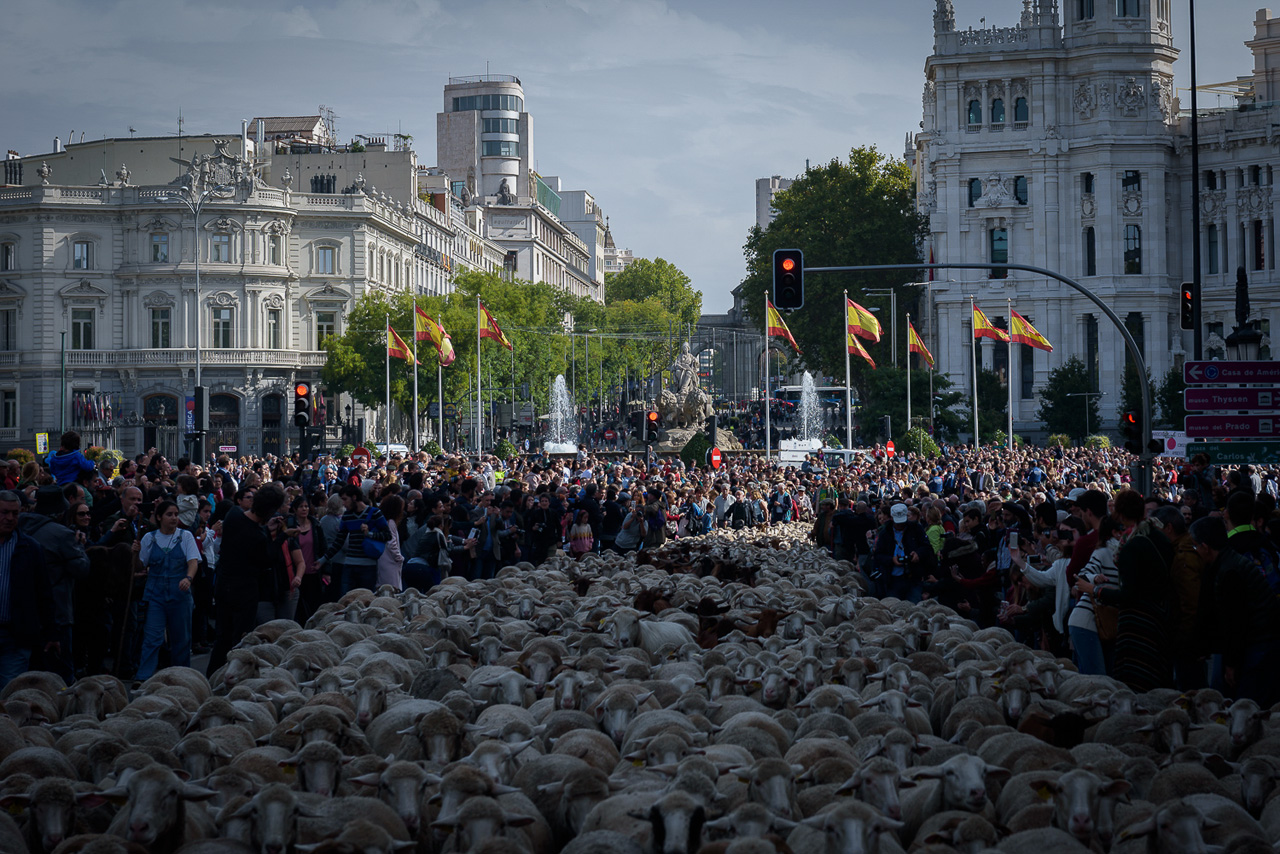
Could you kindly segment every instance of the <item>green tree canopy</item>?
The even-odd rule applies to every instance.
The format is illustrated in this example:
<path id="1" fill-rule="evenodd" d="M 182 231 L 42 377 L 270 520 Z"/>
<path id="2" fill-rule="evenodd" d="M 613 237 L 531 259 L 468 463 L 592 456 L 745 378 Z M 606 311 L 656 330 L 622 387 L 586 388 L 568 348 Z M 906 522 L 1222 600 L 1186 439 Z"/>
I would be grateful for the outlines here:
<path id="1" fill-rule="evenodd" d="M 860 419 L 861 431 L 864 442 L 878 441 L 880 433 L 880 416 L 889 415 L 895 439 L 904 436 L 908 430 L 906 418 L 906 369 L 888 366 L 866 373 L 863 378 L 864 396 L 859 398 L 863 405 L 863 414 Z M 934 374 L 933 395 L 937 400 L 934 412 L 935 434 L 950 441 L 956 440 L 965 423 L 957 408 L 965 395 L 954 389 L 950 380 L 944 375 Z M 912 419 L 915 426 L 928 425 L 930 409 L 929 370 L 915 369 L 911 374 Z"/>
<path id="2" fill-rule="evenodd" d="M 607 306 L 619 301 L 647 302 L 655 299 L 675 316 L 675 321 L 680 324 L 697 324 L 701 313 L 702 293 L 692 288 L 690 278 L 673 264 L 661 258 L 653 259 L 636 259 L 621 272 L 606 275 L 605 288 Z"/>
<path id="3" fill-rule="evenodd" d="M 1182 368 L 1176 365 L 1171 367 L 1156 390 L 1155 395 L 1160 411 L 1160 424 L 1169 429 L 1183 430 L 1186 413 L 1184 393 L 1186 386 Z"/>
<path id="4" fill-rule="evenodd" d="M 1092 394 L 1084 395 L 1094 391 L 1087 367 L 1081 358 L 1074 356 L 1069 358 L 1059 367 L 1050 372 L 1048 381 L 1040 393 L 1041 404 L 1036 414 L 1050 433 L 1060 433 L 1081 439 L 1101 427 L 1099 412 L 1098 397 Z"/>
<path id="5" fill-rule="evenodd" d="M 1116 412 L 1117 424 L 1117 430 L 1123 430 L 1122 416 L 1126 412 L 1132 410 L 1139 413 L 1141 418 L 1142 409 L 1141 388 L 1138 374 L 1135 365 L 1127 358 L 1122 383 L 1120 404 Z M 1148 382 L 1153 390 L 1153 398 L 1155 398 L 1155 385 L 1151 383 L 1150 374 L 1148 370 Z M 1152 417 L 1156 417 L 1155 404 L 1159 401 L 1152 399 L 1153 408 Z"/>
<path id="6" fill-rule="evenodd" d="M 981 369 L 978 375 L 978 399 L 979 409 L 978 418 L 980 441 L 987 442 L 997 441 L 997 434 L 1006 435 L 1008 411 L 1008 391 L 996 372 L 988 369 Z M 971 427 L 973 419 L 971 406 L 966 415 L 966 421 Z"/>
<path id="7" fill-rule="evenodd" d="M 777 215 L 767 229 L 752 228 L 744 247 L 747 271 L 741 287 L 749 315 L 760 328 L 764 329 L 764 293 L 772 289 L 772 255 L 778 248 L 798 248 L 804 252 L 805 267 L 918 262 L 926 222 L 914 209 L 915 192 L 910 169 L 903 161 L 884 156 L 874 148 L 854 147 L 846 163 L 836 159 L 811 168 L 773 200 Z M 868 308 L 879 307 L 884 334 L 879 344 L 865 343 L 878 365 L 892 364 L 888 298 L 867 298 L 867 289 L 896 288 L 899 315 L 912 311 L 919 289 L 903 288 L 903 283 L 917 278 L 909 271 L 890 271 L 882 273 L 850 274 L 805 274 L 805 306 L 785 318 L 802 351 L 805 364 L 822 374 L 843 375 L 845 361 L 842 292 L 847 289 L 851 298 Z M 868 388 L 864 379 L 876 372 L 858 359 L 853 366 L 854 382 L 862 393 Z M 899 317 L 898 348 L 905 353 L 905 325 Z"/>

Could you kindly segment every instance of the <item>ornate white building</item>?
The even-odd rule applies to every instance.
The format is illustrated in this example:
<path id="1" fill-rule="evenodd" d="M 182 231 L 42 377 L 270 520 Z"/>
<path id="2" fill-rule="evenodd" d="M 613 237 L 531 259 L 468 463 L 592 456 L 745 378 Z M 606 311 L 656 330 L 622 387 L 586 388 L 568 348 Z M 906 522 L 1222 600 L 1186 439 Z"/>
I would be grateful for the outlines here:
<path id="1" fill-rule="evenodd" d="M 929 234 L 924 254 L 937 261 L 1025 263 L 1065 273 L 1101 296 L 1138 340 L 1155 383 L 1191 353 L 1191 335 L 1179 330 L 1179 284 L 1191 280 L 1193 191 L 1189 148 L 1190 122 L 1174 95 L 1170 0 L 1070 0 L 1062 10 L 1056 0 L 1023 0 L 1020 20 L 1012 26 L 957 30 L 952 0 L 936 0 L 934 52 L 926 61 L 922 128 L 909 146 L 918 182 L 918 209 L 928 216 Z M 1275 270 L 1273 166 L 1277 151 L 1280 89 L 1274 69 L 1280 56 L 1280 24 L 1262 10 L 1255 21 L 1255 76 L 1241 79 L 1239 107 L 1200 114 L 1206 357 L 1226 355 L 1223 340 L 1231 329 L 1236 266 L 1247 267 L 1257 318 L 1266 334 L 1280 303 Z M 998 326 L 1007 324 L 1009 302 L 1055 345 L 1052 354 L 1014 345 L 1012 371 L 1003 345 L 981 339 L 978 368 L 993 367 L 1014 384 L 1014 432 L 1038 437 L 1037 394 L 1051 371 L 1072 356 L 1082 357 L 1098 384 L 1104 430 L 1114 427 L 1126 359 L 1122 337 L 1092 303 L 1052 279 L 1014 271 L 1005 278 L 985 270 L 940 271 L 929 287 L 931 311 L 924 322 L 939 365 L 961 389 L 972 387 L 970 295 Z"/>
<path id="2" fill-rule="evenodd" d="M 340 334 L 356 300 L 367 290 L 442 293 L 458 265 L 501 270 L 505 251 L 467 228 L 466 216 L 440 210 L 419 197 L 413 152 L 388 152 L 376 145 L 361 153 L 264 151 L 246 135 L 228 140 L 205 137 L 103 140 L 68 146 L 46 155 L 6 160 L 0 188 L 0 447 L 35 447 L 34 434 L 75 426 L 90 440 L 133 453 L 154 445 L 172 457 L 181 454 L 186 410 L 194 391 L 198 323 L 202 384 L 209 389 L 211 434 L 205 448 L 234 447 L 243 455 L 295 449 L 298 432 L 291 424 L 291 388 L 296 380 L 319 381 L 325 336 Z M 338 425 L 374 415 L 332 397 L 326 401 L 327 422 L 336 436 Z M 175 197 L 225 184 L 206 202 L 197 222 Z M 200 255 L 200 291 L 196 293 L 195 247 Z M 64 357 L 67 379 L 65 400 L 59 375 Z"/>

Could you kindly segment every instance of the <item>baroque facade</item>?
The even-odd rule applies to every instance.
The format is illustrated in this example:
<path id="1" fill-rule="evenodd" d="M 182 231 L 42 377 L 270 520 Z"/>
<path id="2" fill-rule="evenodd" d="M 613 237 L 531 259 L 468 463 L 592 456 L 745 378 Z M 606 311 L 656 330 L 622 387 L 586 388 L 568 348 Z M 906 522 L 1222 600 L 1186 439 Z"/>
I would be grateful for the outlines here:
<path id="1" fill-rule="evenodd" d="M 90 441 L 134 453 L 154 445 L 173 458 L 181 454 L 186 412 L 196 384 L 198 324 L 201 384 L 209 389 L 210 451 L 234 447 L 239 454 L 286 453 L 297 446 L 289 412 L 295 381 L 319 381 L 325 336 L 341 333 L 355 301 L 369 289 L 434 293 L 452 278 L 448 259 L 460 242 L 468 254 L 461 264 L 500 271 L 504 252 L 457 219 L 417 197 L 413 159 L 373 149 L 337 183 L 333 154 L 325 153 L 323 169 L 311 170 L 310 153 L 292 158 L 258 148 L 246 134 L 240 138 L 129 139 L 87 142 L 37 157 L 7 159 L 0 194 L 0 447 L 35 447 L 34 434 L 76 426 Z M 376 417 L 349 401 L 330 399 L 324 407 L 333 436 L 343 424 Z M 400 173 L 398 197 L 377 189 L 363 174 L 385 160 Z M 197 219 L 176 197 L 215 188 Z M 120 165 L 112 181 L 100 163 L 114 163 L 127 155 L 134 165 Z M 200 259 L 199 293 L 196 289 L 196 248 Z M 59 378 L 65 360 L 65 399 Z"/>
<path id="2" fill-rule="evenodd" d="M 1104 300 L 1138 341 L 1154 382 L 1191 355 L 1191 335 L 1179 329 L 1179 287 L 1191 279 L 1193 183 L 1190 162 L 1190 116 L 1181 112 L 1173 87 L 1174 61 L 1169 0 L 1072 0 L 1062 9 L 1056 0 L 1025 0 L 1018 24 L 957 30 L 952 0 L 936 0 L 934 53 L 926 61 L 921 132 L 910 138 L 907 155 L 916 172 L 919 210 L 929 218 L 925 255 L 937 262 L 1022 262 L 1074 277 Z M 1200 111 L 1201 193 L 1206 358 L 1226 357 L 1224 340 L 1231 328 L 1236 267 L 1245 267 L 1264 334 L 1280 307 L 1275 261 L 1272 166 L 1279 145 L 1274 69 L 1280 54 L 1280 26 L 1263 9 L 1255 22 L 1256 37 L 1249 42 L 1258 69 L 1235 108 Z M 1015 432 L 1041 438 L 1037 394 L 1052 371 L 1074 355 L 1084 360 L 1099 393 L 1104 430 L 1115 424 L 1126 362 L 1124 339 L 1097 306 L 1055 280 L 1019 271 L 941 270 L 928 285 L 930 315 L 922 320 L 940 367 L 962 389 L 972 388 L 970 296 L 998 326 L 1006 326 L 1010 304 L 1055 345 L 1051 354 L 1015 344 L 1011 366 L 1005 346 L 981 338 L 977 366 L 995 370 L 1013 386 Z"/>

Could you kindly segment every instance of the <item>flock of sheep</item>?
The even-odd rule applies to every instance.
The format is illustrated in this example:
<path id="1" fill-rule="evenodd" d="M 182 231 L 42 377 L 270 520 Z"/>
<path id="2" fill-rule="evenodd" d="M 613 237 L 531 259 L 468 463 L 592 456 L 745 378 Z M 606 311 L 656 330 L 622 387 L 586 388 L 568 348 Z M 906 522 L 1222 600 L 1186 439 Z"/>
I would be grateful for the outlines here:
<path id="1" fill-rule="evenodd" d="M 452 578 L 429 592 L 356 591 L 316 614 L 304 628 L 286 620 L 265 624 L 247 638 L 211 680 L 188 668 L 164 669 L 131 694 L 113 677 L 88 677 L 67 688 L 53 673 L 25 673 L 0 695 L 0 853 L 387 854 L 398 851 L 600 854 L 889 854 L 893 852 L 1269 852 L 1280 837 L 1280 732 L 1252 701 L 1227 702 L 1214 691 L 1134 693 L 1109 678 L 1078 675 L 1070 663 L 1030 649 L 999 628 L 980 629 L 943 606 L 863 598 L 854 568 L 807 545 L 798 524 L 771 533 L 725 532 L 675 543 L 660 552 L 519 565 L 484 583 Z"/>

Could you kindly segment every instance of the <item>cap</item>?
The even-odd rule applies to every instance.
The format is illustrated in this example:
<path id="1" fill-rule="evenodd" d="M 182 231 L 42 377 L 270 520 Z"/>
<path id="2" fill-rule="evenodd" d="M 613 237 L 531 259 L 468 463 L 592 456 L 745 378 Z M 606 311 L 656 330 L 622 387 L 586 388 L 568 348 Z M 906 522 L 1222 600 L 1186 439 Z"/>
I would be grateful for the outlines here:
<path id="1" fill-rule="evenodd" d="M 1088 491 L 1083 488 L 1078 487 L 1073 489 L 1068 493 L 1067 498 L 1070 501 L 1075 502 Z"/>
<path id="2" fill-rule="evenodd" d="M 908 510 L 905 504 L 899 503 L 893 505 L 891 509 L 891 517 L 893 522 L 897 524 L 905 523 L 908 518 Z"/>

